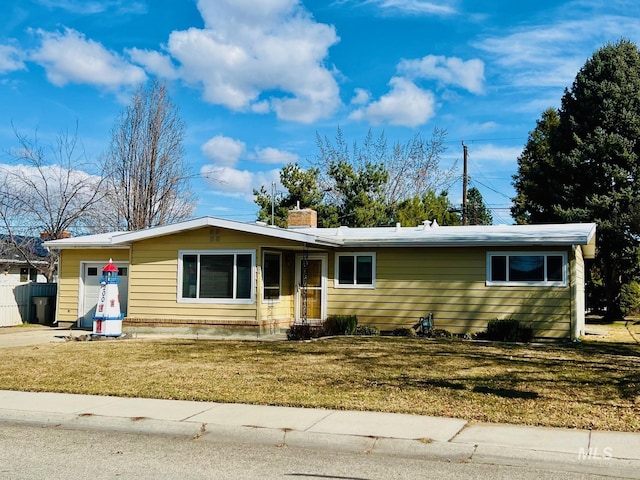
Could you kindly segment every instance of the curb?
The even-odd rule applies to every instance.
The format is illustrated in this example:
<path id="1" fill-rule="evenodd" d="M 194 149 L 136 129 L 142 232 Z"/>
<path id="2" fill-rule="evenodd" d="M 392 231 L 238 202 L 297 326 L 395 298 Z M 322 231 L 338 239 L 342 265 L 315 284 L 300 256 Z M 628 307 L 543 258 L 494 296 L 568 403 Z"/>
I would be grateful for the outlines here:
<path id="1" fill-rule="evenodd" d="M 582 459 L 574 453 L 544 451 L 513 447 L 445 441 L 433 441 L 421 439 L 409 439 L 302 431 L 280 428 L 220 425 L 187 421 L 160 420 L 143 417 L 116 417 L 91 414 L 47 413 L 0 409 L 0 422 L 25 424 L 44 427 L 77 430 L 99 430 L 142 435 L 165 435 L 192 441 L 219 443 L 247 443 L 280 448 L 319 449 L 343 453 L 371 455 L 385 455 L 457 463 L 472 463 L 532 467 L 543 463 L 557 471 L 584 473 L 593 473 L 595 468 L 610 476 L 614 475 L 623 478 L 640 478 L 640 462 L 635 460 L 612 458 L 600 458 Z"/>

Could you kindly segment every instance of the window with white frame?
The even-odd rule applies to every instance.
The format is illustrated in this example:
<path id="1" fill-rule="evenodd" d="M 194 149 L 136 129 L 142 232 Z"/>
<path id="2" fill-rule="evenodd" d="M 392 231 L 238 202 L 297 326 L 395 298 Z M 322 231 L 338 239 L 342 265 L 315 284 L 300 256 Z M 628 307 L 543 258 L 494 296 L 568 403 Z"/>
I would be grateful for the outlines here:
<path id="1" fill-rule="evenodd" d="M 224 303 L 253 303 L 254 281 L 255 251 L 249 250 L 230 251 L 221 250 L 219 251 L 183 251 L 179 253 L 179 300 L 185 302 Z"/>
<path id="2" fill-rule="evenodd" d="M 336 275 L 335 288 L 375 288 L 376 258 L 375 253 L 370 253 L 364 252 L 362 253 L 342 253 L 336 254 L 336 265 L 335 267 Z"/>
<path id="3" fill-rule="evenodd" d="M 488 252 L 487 257 L 487 285 L 515 285 L 566 286 L 568 281 L 567 268 L 567 254 L 563 252 Z"/>
<path id="4" fill-rule="evenodd" d="M 281 254 L 276 252 L 264 252 L 262 265 L 263 287 L 263 299 L 265 300 L 276 301 L 280 299 L 281 291 Z"/>

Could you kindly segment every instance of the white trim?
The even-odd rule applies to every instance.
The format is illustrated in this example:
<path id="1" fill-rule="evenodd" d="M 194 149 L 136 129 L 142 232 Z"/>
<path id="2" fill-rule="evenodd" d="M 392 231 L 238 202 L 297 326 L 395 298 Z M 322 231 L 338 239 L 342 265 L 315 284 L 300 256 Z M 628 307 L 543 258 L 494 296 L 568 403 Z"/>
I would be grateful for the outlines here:
<path id="1" fill-rule="evenodd" d="M 376 252 L 356 252 L 350 251 L 348 252 L 336 252 L 334 262 L 334 288 L 349 289 L 375 289 L 376 285 Z M 357 283 L 357 262 L 355 259 L 359 256 L 368 256 L 372 258 L 372 284 L 361 284 Z M 354 283 L 350 284 L 339 284 L 339 257 L 354 257 Z"/>
<path id="2" fill-rule="evenodd" d="M 486 286 L 521 286 L 560 287 L 565 287 L 569 285 L 568 270 L 568 255 L 566 251 L 488 251 L 486 254 Z M 495 256 L 503 256 L 507 257 L 506 272 L 508 276 L 509 268 L 509 257 L 522 256 L 534 257 L 535 256 L 544 256 L 545 276 L 547 272 L 547 257 L 552 256 L 562 256 L 562 271 L 563 281 L 511 281 L 507 279 L 506 281 L 492 281 L 491 258 Z"/>
<path id="3" fill-rule="evenodd" d="M 176 298 L 178 303 L 191 304 L 254 304 L 256 300 L 255 290 L 256 290 L 256 249 L 246 249 L 230 250 L 232 249 L 218 250 L 178 250 L 178 272 L 176 290 Z M 182 297 L 183 278 L 183 255 L 234 255 L 234 280 L 233 284 L 234 292 L 234 298 L 186 298 Z M 251 255 L 250 298 L 235 298 L 236 279 L 237 271 L 237 255 Z M 199 260 L 196 285 L 199 285 L 200 271 Z"/>
<path id="4" fill-rule="evenodd" d="M 276 251 L 267 250 L 263 250 L 262 254 L 261 273 L 261 299 L 263 303 L 272 304 L 278 303 L 281 301 L 282 293 L 282 252 Z M 273 255 L 277 255 L 279 258 L 278 262 L 279 268 L 279 281 L 278 290 L 279 294 L 277 298 L 265 298 L 264 294 L 265 288 L 265 276 L 264 272 L 265 262 L 265 254 Z"/>

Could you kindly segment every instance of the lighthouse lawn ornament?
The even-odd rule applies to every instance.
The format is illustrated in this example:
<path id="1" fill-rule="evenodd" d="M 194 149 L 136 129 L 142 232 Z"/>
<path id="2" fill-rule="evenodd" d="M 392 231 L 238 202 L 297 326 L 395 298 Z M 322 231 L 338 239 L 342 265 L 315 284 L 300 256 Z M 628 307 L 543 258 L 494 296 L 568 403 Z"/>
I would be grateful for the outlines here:
<path id="1" fill-rule="evenodd" d="M 93 335 L 114 336 L 120 336 L 122 333 L 122 323 L 123 315 L 120 310 L 120 305 L 118 284 L 121 282 L 118 276 L 118 269 L 110 259 L 108 264 L 103 269 L 103 273 L 100 279 L 100 286 L 99 299 L 93 319 Z"/>

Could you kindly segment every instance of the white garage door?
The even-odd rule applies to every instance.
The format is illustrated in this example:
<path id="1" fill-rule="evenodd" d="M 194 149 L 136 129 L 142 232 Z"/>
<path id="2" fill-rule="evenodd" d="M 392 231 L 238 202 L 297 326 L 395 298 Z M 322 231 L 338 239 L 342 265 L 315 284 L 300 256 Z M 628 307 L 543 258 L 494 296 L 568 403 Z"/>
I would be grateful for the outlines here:
<path id="1" fill-rule="evenodd" d="M 97 306 L 100 287 L 100 278 L 102 275 L 102 270 L 106 264 L 105 262 L 99 263 L 93 263 L 85 262 L 82 268 L 82 295 L 80 309 L 81 313 L 79 326 L 90 329 L 93 325 L 93 316 Z M 126 315 L 127 307 L 128 279 L 128 262 L 113 262 L 118 269 L 118 278 L 120 279 L 119 290 L 121 313 Z"/>

